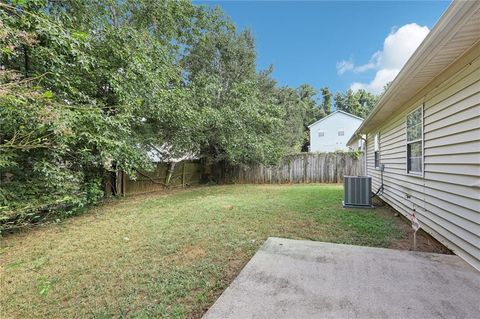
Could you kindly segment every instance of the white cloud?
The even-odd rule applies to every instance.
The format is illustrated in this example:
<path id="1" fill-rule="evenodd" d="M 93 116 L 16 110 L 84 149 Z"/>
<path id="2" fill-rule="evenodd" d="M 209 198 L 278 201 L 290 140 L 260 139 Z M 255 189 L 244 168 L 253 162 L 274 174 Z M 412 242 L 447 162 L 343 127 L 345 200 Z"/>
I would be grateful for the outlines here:
<path id="1" fill-rule="evenodd" d="M 354 72 L 357 73 L 361 73 L 371 69 L 374 69 L 376 67 L 376 63 L 374 62 L 369 62 L 369 63 L 359 66 L 353 68 Z"/>
<path id="2" fill-rule="evenodd" d="M 342 74 L 354 68 L 354 64 L 353 61 L 349 60 L 342 60 L 344 61 L 337 62 L 336 66 L 337 70 L 337 73 L 341 75 Z"/>
<path id="3" fill-rule="evenodd" d="M 368 91 L 373 93 L 378 94 L 382 92 L 385 85 L 389 82 L 393 80 L 398 73 L 400 69 L 381 69 L 376 72 L 376 75 L 372 81 L 368 83 L 354 82 L 350 87 L 354 92 L 360 89 L 364 89 Z"/>
<path id="4" fill-rule="evenodd" d="M 375 52 L 368 63 L 356 67 L 352 60 L 344 61 L 337 63 L 337 72 L 340 74 L 350 71 L 357 73 L 361 73 L 372 69 L 376 70 L 375 76 L 369 83 L 356 82 L 351 85 L 352 90 L 364 89 L 374 93 L 381 93 L 385 85 L 394 79 L 401 69 L 424 39 L 429 31 L 428 27 L 419 25 L 415 23 L 411 23 L 403 26 L 397 29 L 393 29 L 384 41 L 383 50 Z M 341 64 L 348 61 L 351 64 Z"/>

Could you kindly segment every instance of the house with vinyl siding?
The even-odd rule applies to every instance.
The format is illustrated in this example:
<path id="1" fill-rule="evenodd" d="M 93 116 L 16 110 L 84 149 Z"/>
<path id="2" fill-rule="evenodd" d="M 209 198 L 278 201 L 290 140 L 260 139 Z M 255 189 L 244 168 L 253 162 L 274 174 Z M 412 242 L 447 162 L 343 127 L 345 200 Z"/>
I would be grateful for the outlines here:
<path id="1" fill-rule="evenodd" d="M 380 188 L 383 174 L 383 192 L 380 197 L 408 219 L 415 213 L 422 229 L 441 242 L 480 271 L 480 1 L 454 1 L 384 93 L 372 112 L 356 131 L 348 144 L 355 144 L 359 137 L 366 141 L 366 174 L 372 177 L 372 192 Z"/>
<path id="2" fill-rule="evenodd" d="M 309 152 L 324 152 L 347 151 L 349 150 L 347 143 L 355 131 L 363 121 L 362 118 L 341 110 L 338 110 L 315 122 L 308 126 L 310 137 L 309 142 L 310 140 Z"/>

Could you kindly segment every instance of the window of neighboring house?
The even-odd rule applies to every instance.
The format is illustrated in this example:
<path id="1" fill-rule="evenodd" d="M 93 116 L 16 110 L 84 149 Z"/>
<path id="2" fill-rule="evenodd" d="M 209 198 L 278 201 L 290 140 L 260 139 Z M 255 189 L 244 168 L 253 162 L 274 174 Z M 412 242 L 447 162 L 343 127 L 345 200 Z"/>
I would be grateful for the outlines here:
<path id="1" fill-rule="evenodd" d="M 420 107 L 415 110 L 407 115 L 406 123 L 407 139 L 407 173 L 416 174 L 423 174 L 423 109 L 424 108 Z"/>
<path id="2" fill-rule="evenodd" d="M 338 136 L 344 136 L 345 132 L 344 129 L 340 129 L 338 132 Z"/>
<path id="3" fill-rule="evenodd" d="M 319 130 L 318 133 L 318 137 L 323 137 L 324 135 L 324 131 L 323 130 Z"/>
<path id="4" fill-rule="evenodd" d="M 379 168 L 380 166 L 380 142 L 379 133 L 376 133 L 374 137 L 374 164 L 375 168 Z"/>

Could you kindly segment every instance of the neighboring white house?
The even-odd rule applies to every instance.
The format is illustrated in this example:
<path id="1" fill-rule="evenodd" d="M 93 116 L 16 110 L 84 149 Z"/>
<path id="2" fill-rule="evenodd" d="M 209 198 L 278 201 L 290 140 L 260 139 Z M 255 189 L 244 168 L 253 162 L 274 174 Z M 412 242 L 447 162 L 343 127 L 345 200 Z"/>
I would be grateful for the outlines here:
<path id="1" fill-rule="evenodd" d="M 317 121 L 309 126 L 310 134 L 310 145 L 309 152 L 334 152 L 340 150 L 346 151 L 349 150 L 347 143 L 364 119 L 343 111 L 336 111 Z"/>
<path id="2" fill-rule="evenodd" d="M 410 218 L 415 214 L 422 228 L 476 268 L 480 270 L 480 1 L 454 1 L 390 85 L 373 110 L 357 131 L 355 135 L 366 135 L 366 154 L 367 174 L 372 177 L 373 192 L 380 188 L 382 181 L 382 166 L 384 190 L 380 197 L 403 215 Z M 351 143 L 357 139 L 352 136 Z"/>

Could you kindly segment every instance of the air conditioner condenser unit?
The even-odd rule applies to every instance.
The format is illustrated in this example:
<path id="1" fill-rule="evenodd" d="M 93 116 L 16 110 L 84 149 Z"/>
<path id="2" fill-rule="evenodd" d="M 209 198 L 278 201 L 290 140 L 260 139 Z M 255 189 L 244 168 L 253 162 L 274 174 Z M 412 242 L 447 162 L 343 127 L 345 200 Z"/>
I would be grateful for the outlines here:
<path id="1" fill-rule="evenodd" d="M 343 208 L 373 208 L 371 197 L 371 189 L 372 181 L 371 177 L 367 176 L 344 176 L 344 195 Z"/>

